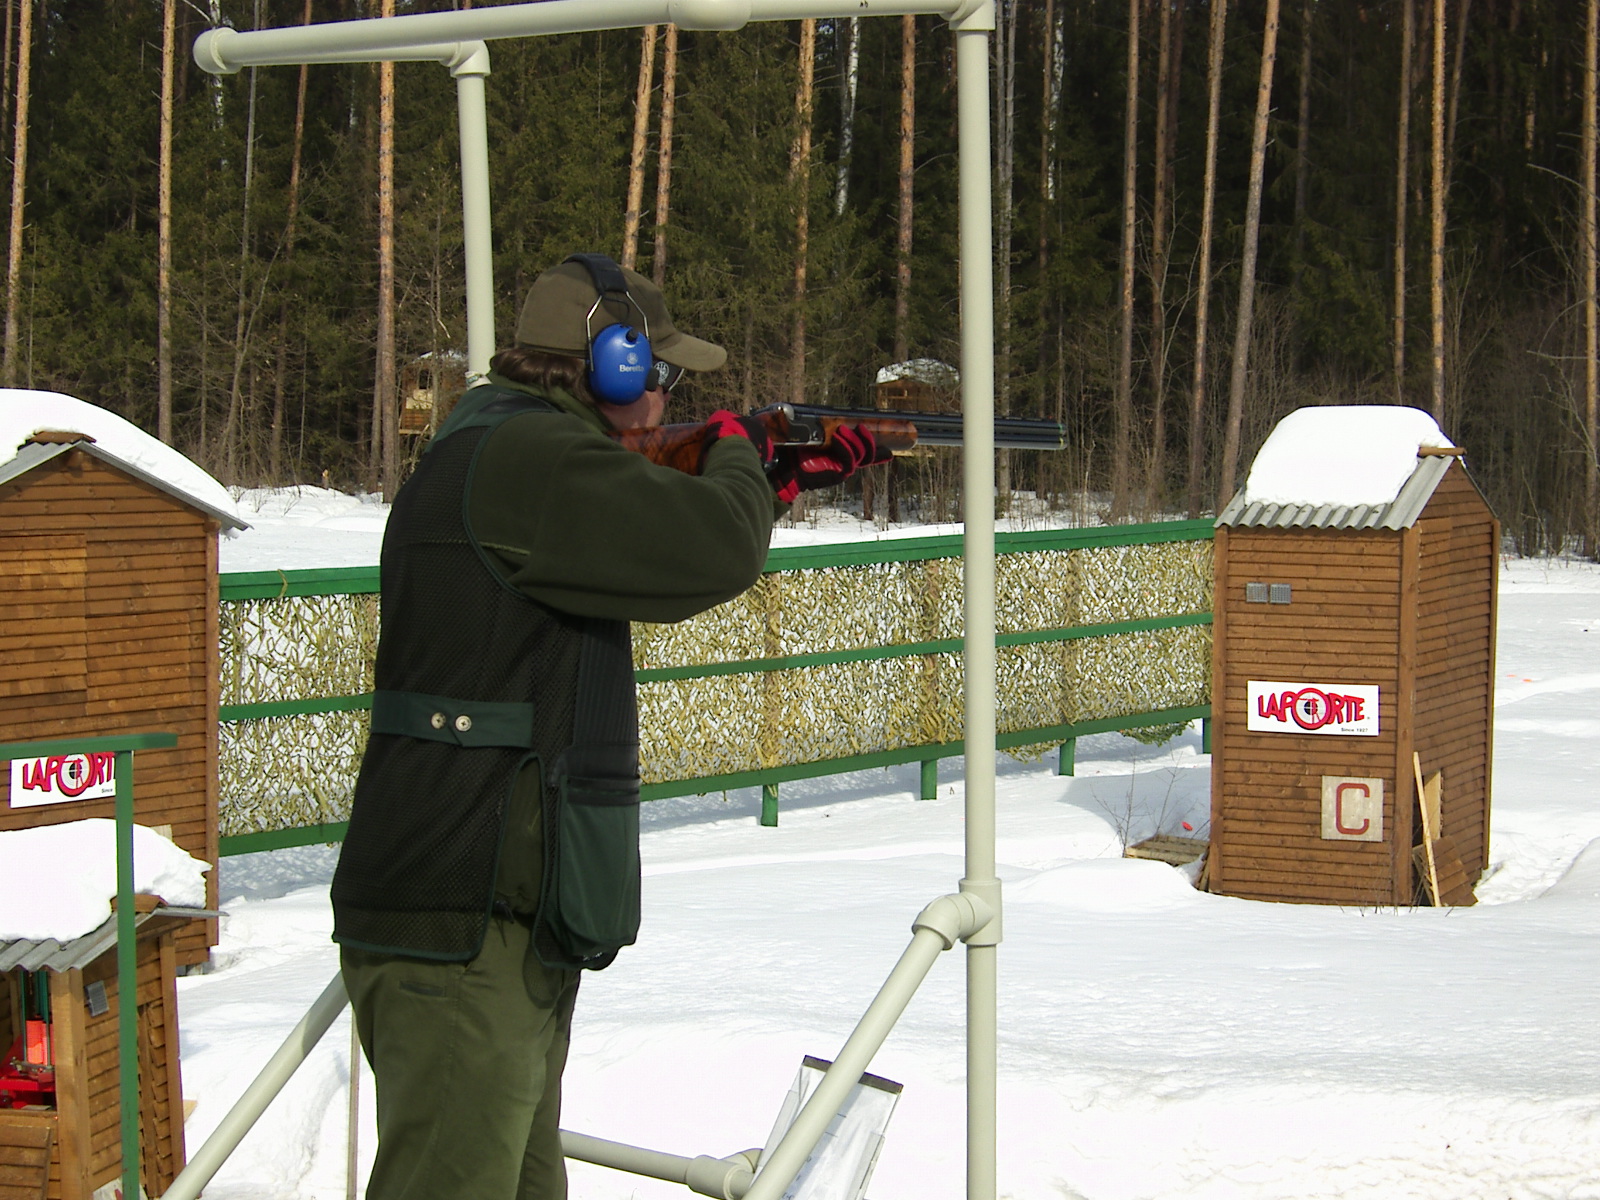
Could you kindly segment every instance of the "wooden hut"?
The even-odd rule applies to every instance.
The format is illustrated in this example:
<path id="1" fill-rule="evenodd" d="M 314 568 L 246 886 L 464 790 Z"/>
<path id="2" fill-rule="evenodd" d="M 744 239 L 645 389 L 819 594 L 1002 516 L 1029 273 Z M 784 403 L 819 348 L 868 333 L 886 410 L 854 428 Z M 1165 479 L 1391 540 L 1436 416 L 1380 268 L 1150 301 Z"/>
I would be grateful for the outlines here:
<path id="1" fill-rule="evenodd" d="M 168 831 L 179 847 L 215 865 L 218 857 L 218 534 L 221 529 L 246 527 L 233 512 L 107 449 L 82 432 L 34 432 L 0 468 L 0 650 L 0 727 L 16 742 L 146 731 L 175 731 L 177 747 L 136 755 L 135 822 Z M 115 814 L 108 788 L 25 797 L 13 784 L 24 764 L 0 778 L 0 831 Z M 179 964 L 203 962 L 216 941 L 216 922 L 196 922 L 176 936 Z M 91 407 L 64 397 L 72 412 Z M 216 900 L 213 870 L 208 906 Z"/>
<path id="2" fill-rule="evenodd" d="M 115 916 L 93 932 L 68 942 L 19 940 L 0 945 L 0 1046 L 11 1048 L 0 1066 L 0 1195 L 9 1200 L 88 1200 L 97 1189 L 122 1177 L 118 1042 L 119 996 Z M 154 897 L 140 897 L 137 934 L 140 1178 L 146 1195 L 162 1195 L 184 1164 L 183 1110 L 175 988 L 178 934 L 204 913 L 160 906 Z"/>
<path id="3" fill-rule="evenodd" d="M 882 368 L 878 371 L 873 388 L 873 406 L 880 410 L 935 413 L 959 411 L 959 374 L 954 367 L 934 359 L 915 359 Z"/>
<path id="4" fill-rule="evenodd" d="M 447 351 L 422 356 L 403 365 L 400 385 L 401 407 L 398 427 L 401 434 L 431 436 L 447 416 L 467 386 L 466 357 L 458 352 Z"/>
<path id="5" fill-rule="evenodd" d="M 1286 418 L 1261 450 L 1249 481 L 1216 521 L 1212 753 L 1212 818 L 1208 877 L 1210 890 L 1254 899 L 1359 905 L 1472 902 L 1471 889 L 1488 861 L 1493 683 L 1499 526 L 1460 455 L 1423 412 L 1387 408 L 1305 409 Z M 1424 822 L 1415 782 L 1418 764 L 1425 776 L 1441 775 L 1442 798 Z M 1390 482 L 1375 493 L 1341 493 L 1340 478 L 1386 473 Z M 1279 484 L 1251 491 L 1266 458 Z"/>

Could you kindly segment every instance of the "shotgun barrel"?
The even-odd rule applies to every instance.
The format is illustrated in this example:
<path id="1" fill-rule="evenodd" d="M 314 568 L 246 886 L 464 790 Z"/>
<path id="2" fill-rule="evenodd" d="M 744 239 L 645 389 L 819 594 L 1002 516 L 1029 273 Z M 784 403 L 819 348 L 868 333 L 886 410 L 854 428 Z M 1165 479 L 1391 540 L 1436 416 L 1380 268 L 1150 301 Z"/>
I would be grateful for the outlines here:
<path id="1" fill-rule="evenodd" d="M 791 442 L 825 441 L 825 426 L 865 424 L 873 429 L 881 422 L 914 426 L 916 445 L 958 446 L 963 444 L 964 419 L 962 415 L 874 409 L 848 409 L 803 405 L 777 405 L 790 413 Z M 1059 421 L 999 417 L 994 420 L 994 444 L 996 448 L 1046 450 L 1060 450 L 1066 447 L 1066 429 Z"/>

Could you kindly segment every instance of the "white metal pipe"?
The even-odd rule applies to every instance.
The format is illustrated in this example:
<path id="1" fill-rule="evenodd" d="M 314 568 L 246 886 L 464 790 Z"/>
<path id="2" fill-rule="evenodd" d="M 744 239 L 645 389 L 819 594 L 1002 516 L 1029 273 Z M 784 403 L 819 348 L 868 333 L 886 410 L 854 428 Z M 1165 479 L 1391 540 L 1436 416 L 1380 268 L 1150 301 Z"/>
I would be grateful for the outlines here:
<path id="1" fill-rule="evenodd" d="M 976 898 L 960 894 L 940 897 L 924 909 L 913 924 L 913 938 L 815 1090 L 771 1154 L 765 1157 L 745 1200 L 776 1200 L 783 1195 L 871 1062 L 940 953 L 992 920 L 992 913 Z"/>
<path id="2" fill-rule="evenodd" d="M 194 1154 L 160 1200 L 194 1200 L 208 1183 L 304 1060 L 348 1002 L 341 974 L 337 973 L 284 1042 L 207 1140 Z"/>
<path id="3" fill-rule="evenodd" d="M 194 56 L 201 67 L 213 73 L 231 73 L 247 66 L 285 65 L 313 61 L 338 61 L 330 56 L 461 40 L 476 41 L 629 28 L 671 23 L 688 30 L 734 30 L 752 22 L 828 17 L 890 16 L 925 13 L 944 15 L 956 21 L 981 4 L 976 0 L 822 0 L 543 0 L 529 3 L 242 32 L 223 28 L 206 31 L 196 42 Z"/>
<path id="4" fill-rule="evenodd" d="M 647 1149 L 563 1130 L 560 1134 L 564 1157 L 631 1173 L 685 1185 L 695 1192 L 722 1200 L 739 1200 L 748 1192 L 760 1150 L 749 1150 L 723 1159 L 704 1155 L 691 1158 Z"/>
<path id="5" fill-rule="evenodd" d="M 994 28 L 993 4 L 989 3 L 955 23 L 958 94 L 959 216 L 962 303 L 961 355 L 965 445 L 963 453 L 964 509 L 965 828 L 966 858 L 962 892 L 984 898 L 994 914 L 988 926 L 967 939 L 967 1200 L 995 1200 L 997 1185 L 996 1122 L 997 1096 L 997 953 L 1002 913 L 995 861 L 996 678 L 993 418 L 994 414 L 994 317 L 989 88 L 989 34 Z"/>
<path id="6" fill-rule="evenodd" d="M 457 82 L 459 139 L 460 143 L 467 330 L 467 365 L 469 386 L 488 373 L 490 359 L 495 351 L 494 292 L 488 144 L 485 79 L 490 72 L 488 48 L 478 43 L 474 52 L 451 68 Z"/>

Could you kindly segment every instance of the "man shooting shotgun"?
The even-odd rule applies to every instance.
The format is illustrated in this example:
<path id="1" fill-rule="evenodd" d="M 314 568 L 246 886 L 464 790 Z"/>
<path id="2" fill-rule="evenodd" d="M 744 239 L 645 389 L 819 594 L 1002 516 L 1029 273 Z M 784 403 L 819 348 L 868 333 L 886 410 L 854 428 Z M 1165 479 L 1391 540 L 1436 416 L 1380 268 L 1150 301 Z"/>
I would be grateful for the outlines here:
<path id="1" fill-rule="evenodd" d="M 639 919 L 637 719 L 629 621 L 676 622 L 739 595 L 760 577 L 778 504 L 889 457 L 870 430 L 839 424 L 828 440 L 779 462 L 764 420 L 721 411 L 693 430 L 690 474 L 625 451 L 610 435 L 658 426 L 680 375 L 722 367 L 726 351 L 677 329 L 656 286 L 600 255 L 580 254 L 541 274 L 531 287 L 510 345 L 493 357 L 489 382 L 466 392 L 395 499 L 381 551 L 382 613 L 369 738 L 331 896 L 346 991 L 377 1084 L 379 1137 L 368 1200 L 564 1200 L 567 1186 L 559 1134 L 561 1084 L 580 973 L 605 967 L 636 935 Z"/>

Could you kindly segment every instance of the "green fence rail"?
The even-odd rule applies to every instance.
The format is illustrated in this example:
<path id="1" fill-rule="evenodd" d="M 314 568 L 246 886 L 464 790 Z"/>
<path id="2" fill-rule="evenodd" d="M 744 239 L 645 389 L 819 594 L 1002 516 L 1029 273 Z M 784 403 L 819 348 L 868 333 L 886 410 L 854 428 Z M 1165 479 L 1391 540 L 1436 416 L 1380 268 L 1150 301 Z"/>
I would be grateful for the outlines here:
<path id="1" fill-rule="evenodd" d="M 776 822 L 778 786 L 783 782 L 908 763 L 922 764 L 920 794 L 932 797 L 938 761 L 963 754 L 961 667 L 961 536 L 951 535 L 772 550 L 761 581 L 745 595 L 680 624 L 634 626 L 645 799 L 762 787 L 764 824 Z M 1211 522 L 1182 522 L 999 534 L 996 569 L 999 748 L 1027 758 L 1060 748 L 1060 770 L 1071 773 L 1074 739 L 1091 733 L 1176 725 L 1210 717 Z M 367 730 L 378 625 L 379 572 L 374 568 L 234 573 L 221 577 L 222 854 L 339 840 Z"/>

